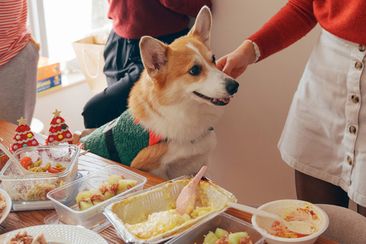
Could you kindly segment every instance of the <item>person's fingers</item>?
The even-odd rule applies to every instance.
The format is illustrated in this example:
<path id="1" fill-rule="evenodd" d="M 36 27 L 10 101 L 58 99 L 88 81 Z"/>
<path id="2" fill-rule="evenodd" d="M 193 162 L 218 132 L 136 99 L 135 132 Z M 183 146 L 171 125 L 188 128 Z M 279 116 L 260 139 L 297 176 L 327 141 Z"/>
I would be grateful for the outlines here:
<path id="1" fill-rule="evenodd" d="M 230 76 L 232 76 L 231 73 L 234 67 L 233 68 L 232 61 L 229 59 L 227 59 L 224 67 L 222 70 L 223 72 Z"/>
<path id="2" fill-rule="evenodd" d="M 239 77 L 241 75 L 242 75 L 245 70 L 245 68 L 244 67 L 240 67 L 240 68 L 235 67 L 227 74 L 229 75 L 233 78 L 235 79 Z"/>
<path id="3" fill-rule="evenodd" d="M 228 56 L 223 56 L 225 57 L 221 57 L 216 63 L 216 67 L 220 70 L 222 71 L 226 63 L 227 57 Z"/>
<path id="4" fill-rule="evenodd" d="M 236 70 L 235 69 L 235 74 L 233 71 L 234 78 L 237 78 L 245 72 L 246 68 L 247 67 L 243 67 L 241 68 L 240 68 Z"/>
<path id="5" fill-rule="evenodd" d="M 242 73 L 240 70 L 236 70 L 232 72 L 232 77 L 235 79 L 239 77 Z"/>

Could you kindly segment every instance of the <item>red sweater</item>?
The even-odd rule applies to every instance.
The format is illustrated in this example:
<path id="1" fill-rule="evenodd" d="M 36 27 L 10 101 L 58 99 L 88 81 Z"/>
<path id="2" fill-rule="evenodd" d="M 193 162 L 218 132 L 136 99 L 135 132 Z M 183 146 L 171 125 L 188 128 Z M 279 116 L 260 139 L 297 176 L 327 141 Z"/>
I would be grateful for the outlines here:
<path id="1" fill-rule="evenodd" d="M 189 20 L 189 16 L 195 17 L 198 13 L 201 7 L 205 5 L 211 7 L 211 0 L 108 0 L 110 4 L 108 15 L 109 18 L 113 20 L 113 29 L 119 36 L 130 39 L 137 39 L 144 35 L 157 36 L 165 35 L 178 32 L 188 27 Z"/>
<path id="2" fill-rule="evenodd" d="M 366 44 L 366 0 L 289 0 L 287 4 L 274 16 L 257 32 L 248 38 L 257 44 L 261 53 L 260 60 L 274 53 L 283 49 L 298 40 L 310 31 L 318 22 L 324 29 L 333 34 L 349 41 L 361 44 Z"/>
<path id="3" fill-rule="evenodd" d="M 29 42 L 31 38 L 29 33 L 26 28 L 27 16 L 27 0 L 8 0 L 6 1 L 0 1 L 0 66 L 1 66 L 17 55 Z"/>

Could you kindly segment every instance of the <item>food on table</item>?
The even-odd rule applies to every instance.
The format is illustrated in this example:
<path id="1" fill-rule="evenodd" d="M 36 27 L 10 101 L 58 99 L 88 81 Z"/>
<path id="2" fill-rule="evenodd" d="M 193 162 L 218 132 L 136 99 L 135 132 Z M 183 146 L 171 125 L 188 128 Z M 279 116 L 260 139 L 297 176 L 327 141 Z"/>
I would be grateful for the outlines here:
<path id="1" fill-rule="evenodd" d="M 66 177 L 60 178 L 53 174 L 48 174 L 44 177 L 22 177 L 20 169 L 17 165 L 13 164 L 5 170 L 4 177 L 0 182 L 0 187 L 6 190 L 10 196 L 13 201 L 40 201 L 47 200 L 47 193 L 52 190 L 64 184 Z"/>
<path id="2" fill-rule="evenodd" d="M 126 224 L 127 229 L 133 234 L 139 238 L 143 239 L 147 239 L 160 234 L 164 233 L 173 229 L 185 223 L 186 222 L 198 217 L 206 214 L 213 210 L 209 207 L 196 207 L 191 214 L 185 214 L 181 215 L 174 209 L 158 212 L 153 213 L 148 216 L 146 221 L 134 224 Z"/>
<path id="3" fill-rule="evenodd" d="M 302 222 L 304 222 L 311 227 L 312 233 L 314 233 L 318 231 L 318 227 L 319 217 L 311 207 L 310 205 L 306 205 L 303 207 L 299 207 L 294 210 L 291 210 L 286 213 L 285 213 L 283 218 L 284 220 L 289 222 L 293 221 L 293 223 Z M 303 237 L 308 235 L 306 234 L 302 234 L 291 231 L 285 226 L 278 221 L 274 221 L 272 224 L 271 229 L 267 231 L 273 235 L 278 237 L 291 238 L 298 238 Z"/>
<path id="4" fill-rule="evenodd" d="M 216 228 L 215 233 L 214 233 L 217 238 L 219 239 L 228 235 L 229 235 L 229 232 L 221 228 Z"/>
<path id="5" fill-rule="evenodd" d="M 3 213 L 3 212 L 5 209 L 7 205 L 6 206 L 6 201 L 3 195 L 1 193 L 0 196 L 0 218 L 2 217 Z"/>
<path id="6" fill-rule="evenodd" d="M 9 244 L 47 244 L 46 238 L 45 238 L 43 233 L 40 234 L 35 237 L 34 237 L 30 235 L 25 231 L 19 231 L 13 238 L 12 237 L 8 243 Z"/>
<path id="7" fill-rule="evenodd" d="M 194 208 L 191 213 L 180 214 L 176 208 L 176 201 L 179 194 L 186 185 L 190 182 L 191 178 L 186 178 L 172 180 L 150 189 L 123 199 L 113 204 L 106 209 L 106 216 L 111 217 L 111 221 L 117 228 L 120 227 L 131 238 L 132 242 L 138 242 L 142 240 L 147 242 L 152 241 L 162 241 L 176 234 L 178 234 L 193 227 L 196 223 L 202 223 L 206 219 L 215 215 L 225 208 L 228 201 L 236 201 L 235 197 L 230 193 L 208 180 L 201 180 L 197 192 L 197 196 Z"/>
<path id="8" fill-rule="evenodd" d="M 14 155 L 18 160 L 6 165 L 3 170 L 0 185 L 1 188 L 6 190 L 13 201 L 39 201 L 48 200 L 46 195 L 50 191 L 62 185 L 66 182 L 74 181 L 78 173 L 77 168 L 78 168 L 77 159 L 79 151 L 78 147 L 73 145 L 58 145 L 56 146 L 45 146 L 31 147 L 17 151 Z"/>
<path id="9" fill-rule="evenodd" d="M 98 189 L 93 189 L 85 191 L 79 192 L 76 197 L 76 201 L 80 210 L 85 210 L 104 201 L 117 195 L 133 187 L 137 184 L 137 180 L 126 179 L 122 176 L 118 175 L 112 175 L 108 177 L 107 181 L 102 183 Z"/>
<path id="10" fill-rule="evenodd" d="M 60 180 L 47 182 L 48 181 L 38 180 L 37 182 L 33 181 L 29 182 L 20 181 L 15 184 L 13 183 L 9 182 L 6 188 L 10 188 L 10 184 L 13 184 L 14 184 L 13 188 L 9 191 L 8 192 L 10 195 L 13 201 L 39 201 L 48 200 L 47 197 L 47 193 L 52 190 L 64 184 L 64 181 Z"/>
<path id="11" fill-rule="evenodd" d="M 206 234 L 203 242 L 203 244 L 216 244 L 216 243 L 219 239 L 214 233 L 210 231 L 207 235 Z"/>
<path id="12" fill-rule="evenodd" d="M 54 174 L 63 172 L 66 168 L 60 163 L 56 163 L 55 166 L 52 166 L 49 162 L 44 164 L 41 158 L 36 161 L 33 161 L 31 157 L 25 156 L 20 159 L 20 162 L 23 167 L 29 171 L 34 172 L 46 172 Z"/>
<path id="13" fill-rule="evenodd" d="M 221 244 L 252 244 L 252 240 L 251 242 L 249 235 L 245 232 L 238 232 L 234 233 L 230 233 L 227 238 L 228 238 L 228 241 L 224 240 L 226 239 L 222 240 L 225 242 L 218 242 Z"/>
<path id="14" fill-rule="evenodd" d="M 203 244 L 252 244 L 250 237 L 247 232 L 241 232 L 229 233 L 229 232 L 225 230 L 220 228 L 216 228 L 215 232 L 210 231 L 204 238 Z"/>
<path id="15" fill-rule="evenodd" d="M 56 188 L 62 185 L 64 183 L 61 181 L 59 181 L 55 183 L 42 183 L 36 184 L 31 188 L 28 190 L 25 196 L 26 196 L 24 200 L 47 200 L 47 193 Z"/>
<path id="16" fill-rule="evenodd" d="M 0 148 L 0 168 L 1 168 L 5 165 L 9 158 L 8 157 Z"/>

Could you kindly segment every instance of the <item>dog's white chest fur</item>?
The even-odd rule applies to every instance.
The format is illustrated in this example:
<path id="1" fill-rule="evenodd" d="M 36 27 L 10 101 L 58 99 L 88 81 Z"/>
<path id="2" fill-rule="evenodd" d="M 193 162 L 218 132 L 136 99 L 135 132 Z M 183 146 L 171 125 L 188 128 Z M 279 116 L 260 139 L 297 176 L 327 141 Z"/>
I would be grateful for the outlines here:
<path id="1" fill-rule="evenodd" d="M 147 126 L 154 129 L 157 134 L 164 135 L 168 140 L 168 150 L 162 157 L 160 161 L 160 167 L 151 172 L 164 178 L 174 178 L 183 175 L 196 173 L 203 164 L 208 164 L 208 159 L 209 153 L 216 147 L 216 136 L 212 127 L 220 116 L 223 110 L 215 108 L 208 107 L 204 105 L 193 106 L 189 101 L 176 106 L 160 107 L 159 111 L 163 116 L 151 114 L 151 119 L 147 122 Z"/>
<path id="2" fill-rule="evenodd" d="M 183 142 L 170 141 L 168 144 L 168 150 L 166 154 L 162 157 L 161 163 L 159 168 L 152 171 L 152 173 L 164 178 L 175 178 L 182 175 L 189 175 L 198 172 L 202 165 L 208 164 L 208 157 L 210 152 L 215 148 L 216 144 L 216 136 L 214 130 L 206 132 L 208 133 L 201 138 L 199 138 L 195 141 L 181 143 Z"/>

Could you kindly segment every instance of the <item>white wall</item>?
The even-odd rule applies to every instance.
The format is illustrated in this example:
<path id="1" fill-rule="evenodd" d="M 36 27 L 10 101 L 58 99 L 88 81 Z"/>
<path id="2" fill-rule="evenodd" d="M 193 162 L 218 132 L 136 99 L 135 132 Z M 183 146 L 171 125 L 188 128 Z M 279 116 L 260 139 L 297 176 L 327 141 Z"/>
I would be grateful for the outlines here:
<path id="1" fill-rule="evenodd" d="M 41 95 L 37 97 L 37 101 L 35 109 L 34 117 L 42 121 L 44 125 L 43 133 L 47 135 L 51 120 L 53 117 L 53 113 L 55 109 L 62 111 L 61 115 L 65 120 L 69 127 L 71 131 L 82 130 L 84 129 L 83 120 L 81 114 L 84 104 L 89 100 L 92 95 L 89 87 L 86 82 L 82 82 L 62 88 L 60 90 L 56 90 L 47 94 Z"/>
<path id="2" fill-rule="evenodd" d="M 239 92 L 227 109 L 216 130 L 219 142 L 210 162 L 210 174 L 213 179 L 231 191 L 244 203 L 256 205 L 275 199 L 295 197 L 293 170 L 282 162 L 277 147 L 277 143 L 284 124 L 290 103 L 312 46 L 318 35 L 318 31 L 314 31 L 299 42 L 284 51 L 273 56 L 250 67 L 238 80 L 240 84 Z M 280 9 L 288 1 L 268 0 L 214 0 L 212 44 L 217 57 L 224 55 L 235 48 L 249 35 L 257 30 L 266 20 Z"/>

